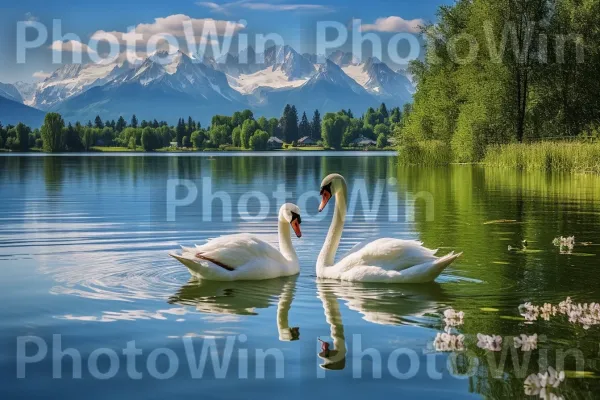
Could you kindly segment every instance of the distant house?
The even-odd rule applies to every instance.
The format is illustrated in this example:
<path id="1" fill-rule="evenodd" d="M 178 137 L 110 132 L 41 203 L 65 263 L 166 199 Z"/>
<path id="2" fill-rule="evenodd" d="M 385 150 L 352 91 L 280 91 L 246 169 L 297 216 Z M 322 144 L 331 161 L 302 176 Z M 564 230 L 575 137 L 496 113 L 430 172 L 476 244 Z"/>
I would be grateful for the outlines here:
<path id="1" fill-rule="evenodd" d="M 174 148 L 178 148 L 179 147 L 177 141 L 172 141 L 174 142 L 170 142 L 170 147 Z"/>
<path id="2" fill-rule="evenodd" d="M 365 137 L 363 136 L 358 137 L 360 138 L 355 139 L 352 143 L 354 146 L 363 147 L 376 146 L 377 142 L 373 140 Z"/>
<path id="3" fill-rule="evenodd" d="M 267 147 L 269 150 L 280 149 L 282 148 L 284 143 L 283 142 L 282 140 L 276 137 L 273 136 L 269 138 L 267 142 Z"/>
<path id="4" fill-rule="evenodd" d="M 317 144 L 316 140 L 313 139 L 308 136 L 307 136 L 300 138 L 297 142 L 299 146 L 312 146 Z"/>

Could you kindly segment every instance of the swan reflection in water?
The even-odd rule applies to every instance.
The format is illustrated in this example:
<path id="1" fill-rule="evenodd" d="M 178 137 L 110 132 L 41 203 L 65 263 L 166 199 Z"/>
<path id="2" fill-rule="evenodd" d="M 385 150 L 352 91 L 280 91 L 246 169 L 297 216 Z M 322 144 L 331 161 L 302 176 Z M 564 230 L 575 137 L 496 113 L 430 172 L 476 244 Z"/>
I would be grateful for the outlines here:
<path id="1" fill-rule="evenodd" d="M 258 315 L 259 310 L 269 308 L 277 302 L 277 328 L 280 341 L 286 341 L 299 340 L 299 327 L 290 327 L 288 320 L 289 311 L 293 302 L 296 286 L 297 276 L 259 281 L 237 281 L 223 282 L 192 279 L 175 294 L 169 298 L 169 303 L 191 306 L 195 307 L 198 312 L 214 315 Z"/>
<path id="2" fill-rule="evenodd" d="M 349 309 L 360 313 L 366 321 L 377 324 L 386 325 L 418 324 L 417 319 L 431 312 L 437 312 L 440 302 L 444 301 L 445 295 L 443 289 L 439 284 L 407 285 L 371 284 L 320 280 L 316 283 L 318 296 L 322 303 L 326 320 L 330 327 L 330 334 L 333 344 L 319 338 L 321 346 L 318 355 L 324 362 L 319 367 L 329 370 L 343 370 L 346 365 L 347 348 L 343 322 L 338 299 L 344 302 Z"/>

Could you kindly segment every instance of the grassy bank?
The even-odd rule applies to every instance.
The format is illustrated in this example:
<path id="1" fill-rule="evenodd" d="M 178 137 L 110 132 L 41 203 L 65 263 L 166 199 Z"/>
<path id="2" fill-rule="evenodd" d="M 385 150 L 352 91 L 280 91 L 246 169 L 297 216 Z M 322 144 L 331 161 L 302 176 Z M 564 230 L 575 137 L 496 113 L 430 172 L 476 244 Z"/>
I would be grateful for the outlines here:
<path id="1" fill-rule="evenodd" d="M 593 173 L 600 174 L 600 142 L 538 142 L 534 143 L 519 143 L 489 146 L 481 163 L 488 166 L 513 168 L 525 170 L 546 170 L 583 173 Z M 440 141 L 420 141 L 399 147 L 399 159 L 401 163 L 417 165 L 447 165 L 455 161 L 450 145 Z"/>
<path id="2" fill-rule="evenodd" d="M 547 170 L 584 173 L 595 173 L 600 174 L 600 142 L 593 143 L 577 142 L 566 143 L 562 142 L 538 142 L 527 144 L 510 144 L 488 147 L 483 163 L 487 165 L 503 167 L 513 167 L 525 170 Z"/>

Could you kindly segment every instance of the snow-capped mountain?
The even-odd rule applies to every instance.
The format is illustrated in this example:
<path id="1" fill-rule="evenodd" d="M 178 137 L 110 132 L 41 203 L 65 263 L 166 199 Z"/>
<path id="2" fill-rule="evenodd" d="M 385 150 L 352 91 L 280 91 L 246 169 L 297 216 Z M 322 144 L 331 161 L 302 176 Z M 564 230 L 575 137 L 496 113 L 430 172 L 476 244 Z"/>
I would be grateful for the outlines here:
<path id="1" fill-rule="evenodd" d="M 80 64 L 67 64 L 61 67 L 57 70 L 49 77 L 42 82 L 38 84 L 35 92 L 31 100 L 31 105 L 37 108 L 45 110 L 49 110 L 53 108 L 66 100 L 86 91 L 93 87 L 103 85 L 117 77 L 130 69 L 128 63 L 118 63 L 97 64 L 93 63 L 84 65 Z"/>
<path id="2" fill-rule="evenodd" d="M 21 95 L 15 86 L 11 84 L 3 83 L 0 82 L 0 97 L 1 97 L 17 102 L 22 103 L 23 99 Z"/>
<path id="3" fill-rule="evenodd" d="M 338 111 L 344 109 L 362 110 L 380 103 L 378 99 L 369 94 L 366 90 L 345 74 L 341 68 L 328 59 L 325 64 L 317 65 L 317 72 L 302 85 L 296 88 L 268 92 L 264 93 L 265 99 L 261 105 L 272 113 L 281 108 L 282 104 L 295 104 L 299 111 L 311 112 L 318 108 L 322 113 Z"/>
<path id="4" fill-rule="evenodd" d="M 225 74 L 214 69 L 210 66 L 181 52 L 169 53 L 162 51 L 147 58 L 138 66 L 118 76 L 103 86 L 97 86 L 64 102 L 59 106 L 58 111 L 63 113 L 69 118 L 89 119 L 97 114 L 116 119 L 120 115 L 128 116 L 135 113 L 139 118 L 153 119 L 158 117 L 169 120 L 183 116 L 205 114 L 210 118 L 213 114 L 230 112 L 244 108 L 243 97 L 229 86 Z"/>
<path id="5" fill-rule="evenodd" d="M 370 93 L 375 96 L 393 101 L 395 105 L 402 104 L 411 101 L 412 95 L 414 88 L 409 79 L 405 76 L 399 73 L 395 72 L 384 63 L 375 58 L 371 57 L 365 63 L 357 64 L 348 64 L 342 68 L 345 73 Z"/>
<path id="6" fill-rule="evenodd" d="M 179 51 L 172 53 L 160 51 L 133 65 L 122 61 L 108 64 L 64 65 L 33 89 L 31 84 L 17 84 L 0 92 L 0 96 L 7 97 L 43 110 L 59 111 L 70 121 L 92 119 L 97 115 L 112 119 L 122 115 L 128 117 L 134 113 L 140 118 L 163 119 L 170 121 L 189 115 L 206 118 L 205 123 L 215 114 L 224 114 L 246 108 L 252 109 L 256 115 L 276 116 L 287 103 L 295 104 L 298 109 L 311 112 L 318 107 L 322 113 L 351 108 L 359 111 L 371 106 L 377 106 L 384 101 L 389 106 L 400 106 L 410 101 L 415 88 L 405 74 L 391 70 L 386 64 L 372 57 L 362 64 L 353 59 L 350 53 L 334 52 L 324 64 L 318 64 L 316 55 L 301 54 L 288 46 L 272 46 L 259 55 L 251 46 L 237 54 L 228 54 L 217 60 L 206 57 L 191 56 Z"/>
<path id="7" fill-rule="evenodd" d="M 316 67 L 312 62 L 289 46 L 273 46 L 265 50 L 264 54 L 257 55 L 252 47 L 246 49 L 236 56 L 228 54 L 218 65 L 219 69 L 227 74 L 229 83 L 234 89 L 243 94 L 257 96 L 261 93 L 254 93 L 258 90 L 283 89 L 296 88 L 307 82 L 310 77 L 315 73 Z"/>

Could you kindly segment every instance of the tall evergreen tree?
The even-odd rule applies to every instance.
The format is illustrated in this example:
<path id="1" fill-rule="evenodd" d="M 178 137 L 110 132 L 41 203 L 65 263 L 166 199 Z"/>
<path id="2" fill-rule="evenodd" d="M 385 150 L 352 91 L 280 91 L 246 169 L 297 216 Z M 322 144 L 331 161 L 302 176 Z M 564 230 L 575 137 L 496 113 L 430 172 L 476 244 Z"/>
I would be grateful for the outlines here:
<path id="1" fill-rule="evenodd" d="M 120 116 L 115 126 L 115 131 L 119 133 L 123 131 L 127 126 L 127 124 L 123 117 L 121 116 Z"/>
<path id="2" fill-rule="evenodd" d="M 382 103 L 379 108 L 379 113 L 384 120 L 388 118 L 389 118 L 389 113 L 385 103 Z M 384 121 L 379 121 L 382 122 Z"/>
<path id="3" fill-rule="evenodd" d="M 132 117 L 130 124 L 131 127 L 133 128 L 137 128 L 138 126 L 138 120 L 135 114 Z"/>
<path id="4" fill-rule="evenodd" d="M 315 140 L 320 140 L 322 136 L 321 131 L 321 117 L 319 111 L 317 110 L 319 109 L 315 110 L 311 124 L 311 138 Z"/>
<path id="5" fill-rule="evenodd" d="M 102 129 L 104 128 L 104 124 L 101 119 L 100 116 L 96 116 L 94 123 L 94 127 L 98 129 Z"/>
<path id="6" fill-rule="evenodd" d="M 284 140 L 288 143 L 294 142 L 298 140 L 298 117 L 297 110 L 295 106 L 286 105 L 282 119 L 282 125 Z"/>
<path id="7" fill-rule="evenodd" d="M 179 146 L 183 146 L 183 137 L 186 136 L 186 126 L 183 118 L 180 118 L 177 125 L 176 130 L 176 139 Z"/>
<path id="8" fill-rule="evenodd" d="M 305 137 L 306 136 L 310 137 L 311 135 L 311 128 L 305 112 L 304 111 L 298 128 L 298 132 L 299 138 Z"/>

